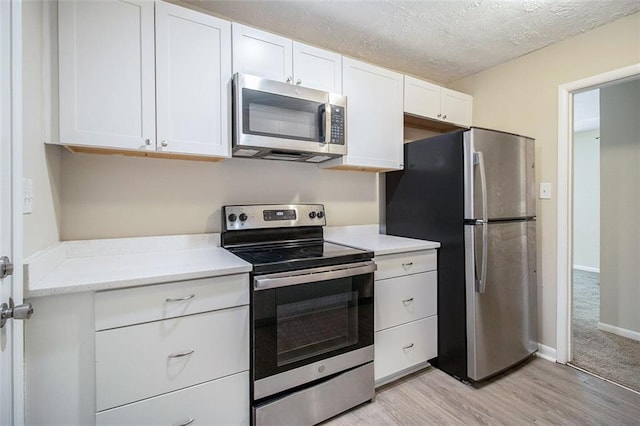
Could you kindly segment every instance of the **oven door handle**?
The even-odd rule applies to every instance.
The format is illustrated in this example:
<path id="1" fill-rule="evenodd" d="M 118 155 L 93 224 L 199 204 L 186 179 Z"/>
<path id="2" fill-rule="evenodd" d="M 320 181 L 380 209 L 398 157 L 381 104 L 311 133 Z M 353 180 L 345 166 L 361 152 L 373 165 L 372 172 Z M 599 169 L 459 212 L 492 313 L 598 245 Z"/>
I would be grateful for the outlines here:
<path id="1" fill-rule="evenodd" d="M 365 274 L 372 273 L 377 270 L 377 265 L 372 261 L 353 264 L 309 269 L 302 271 L 291 271 L 293 272 L 258 276 L 254 278 L 254 290 L 264 290 L 282 287 L 329 280 L 343 278 Z"/>

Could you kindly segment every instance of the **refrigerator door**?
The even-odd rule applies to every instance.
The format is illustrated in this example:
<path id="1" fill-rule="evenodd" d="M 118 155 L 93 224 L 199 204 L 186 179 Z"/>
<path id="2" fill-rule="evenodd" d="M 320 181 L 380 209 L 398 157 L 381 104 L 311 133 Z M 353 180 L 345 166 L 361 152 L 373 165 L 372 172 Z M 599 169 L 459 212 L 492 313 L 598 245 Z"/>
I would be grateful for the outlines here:
<path id="1" fill-rule="evenodd" d="M 465 219 L 483 219 L 483 203 L 486 201 L 487 219 L 505 219 L 529 217 L 535 217 L 535 171 L 534 167 L 535 143 L 533 139 L 506 133 L 482 129 L 474 128 L 464 133 Z M 483 193 L 482 187 L 486 188 L 486 193 Z M 484 180 L 481 172 L 484 168 Z"/>
<path id="2" fill-rule="evenodd" d="M 468 377 L 475 381 L 482 380 L 507 368 L 524 359 L 537 350 L 535 246 L 535 221 L 520 221 L 488 223 L 486 251 L 483 252 L 482 236 L 482 225 L 465 225 L 465 247 L 467 314 L 467 361 Z M 482 257 L 486 255 L 486 282 L 484 286 L 484 292 L 480 292 L 478 279 L 482 274 Z"/>

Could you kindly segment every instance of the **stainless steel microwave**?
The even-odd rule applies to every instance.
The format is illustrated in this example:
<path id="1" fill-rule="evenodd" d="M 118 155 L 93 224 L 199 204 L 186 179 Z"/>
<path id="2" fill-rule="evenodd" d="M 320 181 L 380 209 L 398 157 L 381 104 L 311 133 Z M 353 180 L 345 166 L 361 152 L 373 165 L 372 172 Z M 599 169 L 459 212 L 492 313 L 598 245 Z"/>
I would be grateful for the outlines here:
<path id="1" fill-rule="evenodd" d="M 347 154 L 346 127 L 346 97 L 317 90 L 240 73 L 236 73 L 233 78 L 233 156 L 237 157 L 297 161 L 318 163 Z"/>

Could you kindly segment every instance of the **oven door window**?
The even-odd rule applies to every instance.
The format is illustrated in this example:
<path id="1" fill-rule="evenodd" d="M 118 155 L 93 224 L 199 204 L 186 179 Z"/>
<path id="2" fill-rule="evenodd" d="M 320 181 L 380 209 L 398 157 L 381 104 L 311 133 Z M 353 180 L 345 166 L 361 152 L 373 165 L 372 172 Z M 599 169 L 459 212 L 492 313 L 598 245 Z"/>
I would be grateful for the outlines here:
<path id="1" fill-rule="evenodd" d="M 373 273 L 354 276 L 256 291 L 253 292 L 253 334 L 254 372 L 256 380 L 276 374 L 347 352 L 372 345 L 374 336 L 373 315 Z"/>
<path id="2" fill-rule="evenodd" d="M 352 345 L 358 341 L 358 321 L 357 292 L 351 292 L 349 288 L 345 288 L 345 292 L 329 295 L 320 295 L 311 299 L 277 305 L 277 363 L 278 367 Z"/>
<path id="3" fill-rule="evenodd" d="M 312 101 L 244 88 L 242 92 L 243 118 L 243 134 L 249 134 L 304 141 L 319 142 L 324 142 L 324 122 L 325 104 Z"/>

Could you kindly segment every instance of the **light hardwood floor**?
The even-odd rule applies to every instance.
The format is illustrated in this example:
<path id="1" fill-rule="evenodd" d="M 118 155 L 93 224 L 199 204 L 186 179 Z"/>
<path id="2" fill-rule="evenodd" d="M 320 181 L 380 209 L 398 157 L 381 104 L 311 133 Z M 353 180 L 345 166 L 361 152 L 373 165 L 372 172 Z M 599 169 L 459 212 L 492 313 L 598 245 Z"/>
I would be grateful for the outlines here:
<path id="1" fill-rule="evenodd" d="M 375 402 L 362 405 L 325 423 L 332 426 L 373 425 L 428 425 L 435 424 L 458 425 L 473 425 L 477 424 L 498 425 L 546 424 L 551 425 L 640 425 L 640 395 L 634 393 L 572 368 L 533 357 L 530 362 L 477 388 L 466 385 L 434 368 L 429 368 L 378 389 Z"/>

